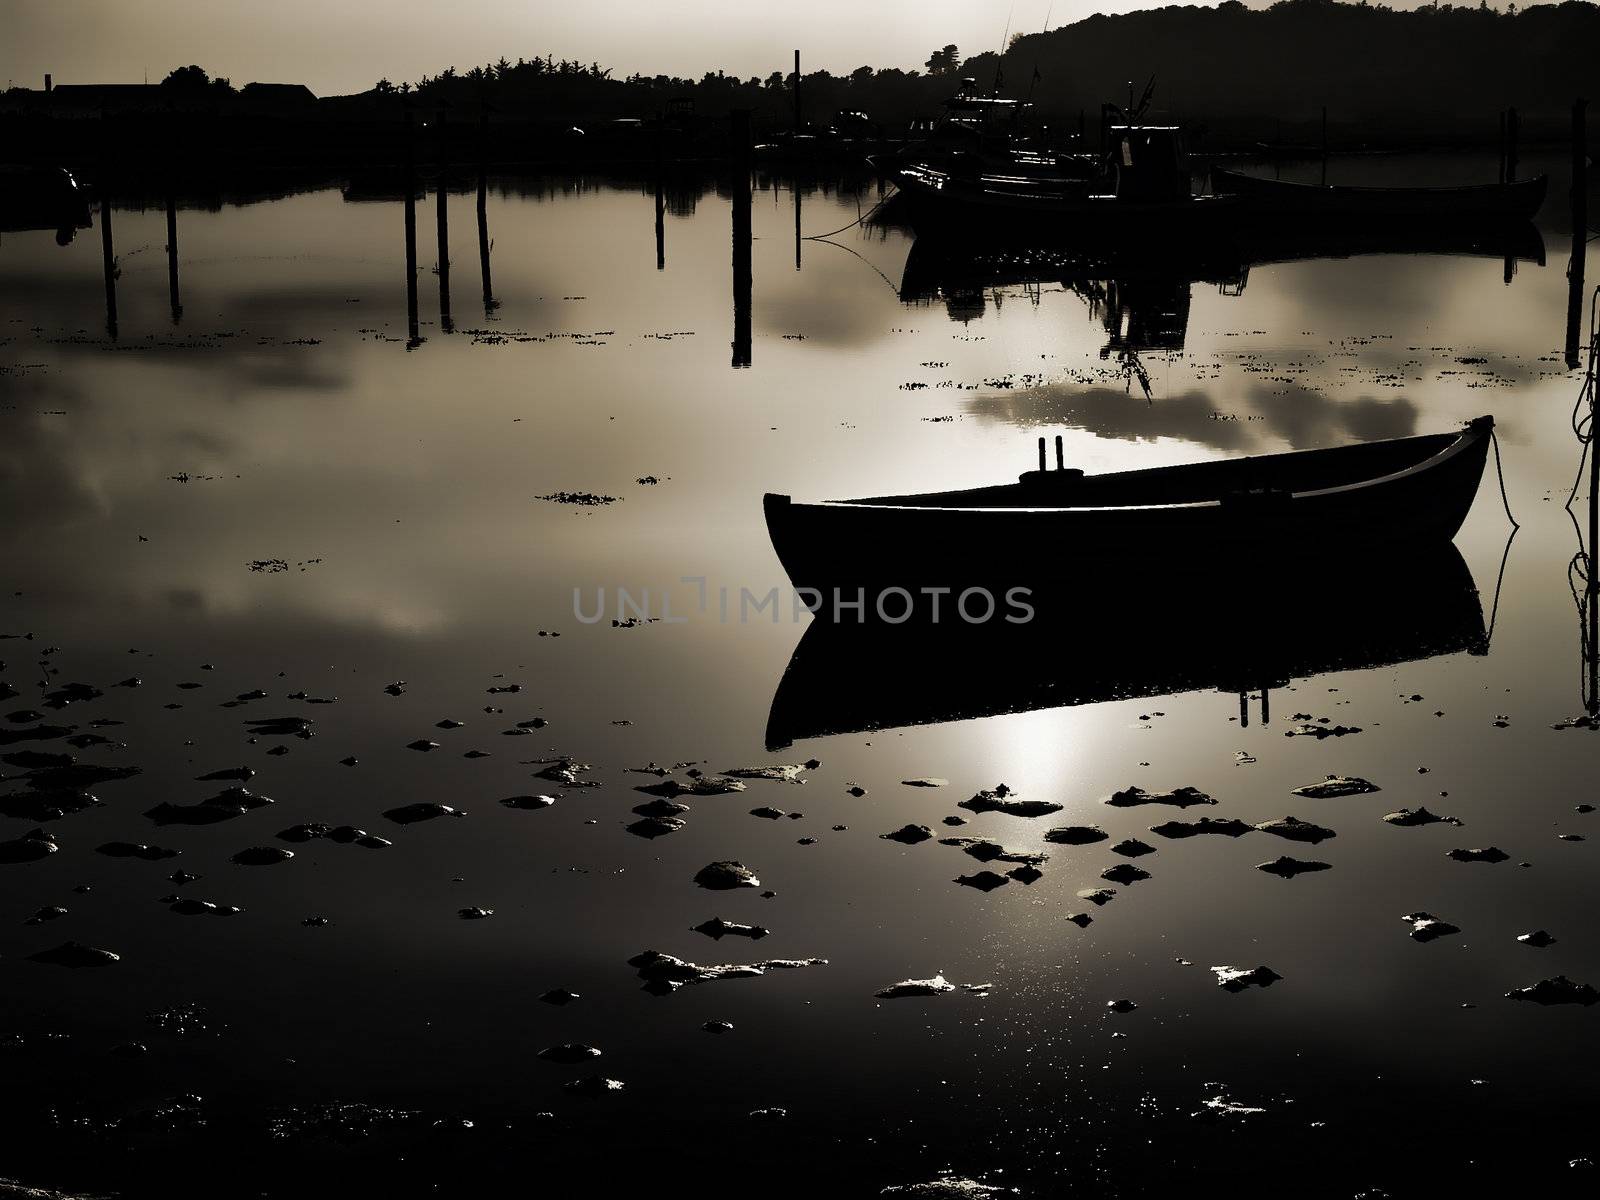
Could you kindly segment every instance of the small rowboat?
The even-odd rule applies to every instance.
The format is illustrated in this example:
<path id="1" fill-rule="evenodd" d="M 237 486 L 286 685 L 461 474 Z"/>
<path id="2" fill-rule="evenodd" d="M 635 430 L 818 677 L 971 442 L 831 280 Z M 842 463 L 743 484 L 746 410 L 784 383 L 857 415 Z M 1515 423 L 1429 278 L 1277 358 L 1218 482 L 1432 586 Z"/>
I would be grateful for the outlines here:
<path id="1" fill-rule="evenodd" d="M 1481 185 L 1442 187 L 1373 187 L 1320 185 L 1261 178 L 1214 167 L 1211 173 L 1212 191 L 1218 196 L 1237 196 L 1252 213 L 1374 219 L 1502 220 L 1509 221 L 1530 221 L 1542 206 L 1548 186 L 1548 177 L 1542 174 L 1527 180 Z"/>
<path id="2" fill-rule="evenodd" d="M 1008 587 L 1051 578 L 1083 584 L 1086 559 L 1141 559 L 1166 565 L 1215 563 L 1219 556 L 1253 557 L 1381 547 L 1455 536 L 1476 495 L 1493 431 L 1493 418 L 1484 415 L 1457 432 L 1407 437 L 1346 446 L 1098 475 L 1063 468 L 1061 438 L 1056 441 L 1056 470 L 1045 470 L 1045 443 L 1040 438 L 1040 466 L 1012 483 L 966 490 L 799 504 L 786 495 L 766 494 L 763 506 L 773 547 L 796 588 L 826 590 L 850 585 L 915 590 L 925 587 Z"/>

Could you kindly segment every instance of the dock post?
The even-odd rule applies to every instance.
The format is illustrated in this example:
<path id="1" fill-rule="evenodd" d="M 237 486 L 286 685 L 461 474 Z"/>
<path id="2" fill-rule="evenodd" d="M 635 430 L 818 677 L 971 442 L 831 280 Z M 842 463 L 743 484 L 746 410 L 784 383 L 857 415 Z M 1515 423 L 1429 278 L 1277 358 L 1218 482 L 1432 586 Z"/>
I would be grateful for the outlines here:
<path id="1" fill-rule="evenodd" d="M 656 269 L 661 272 L 665 266 L 664 243 L 664 216 L 665 210 L 664 187 L 665 163 L 665 111 L 658 111 L 657 124 L 655 136 L 654 221 L 656 256 Z"/>
<path id="2" fill-rule="evenodd" d="M 1060 435 L 1056 435 L 1054 441 L 1056 468 L 1059 471 L 1064 469 L 1064 454 L 1063 437 Z"/>
<path id="3" fill-rule="evenodd" d="M 485 317 L 489 316 L 499 306 L 493 297 L 490 256 L 490 242 L 487 217 L 487 167 L 489 140 L 487 107 L 480 110 L 476 214 L 482 295 Z"/>
<path id="4" fill-rule="evenodd" d="M 1587 166 L 1586 99 L 1581 98 L 1574 100 L 1571 117 L 1571 252 L 1568 269 L 1568 300 L 1564 360 L 1569 369 L 1576 369 L 1580 364 L 1579 345 L 1582 314 L 1587 236 Z"/>
<path id="5" fill-rule="evenodd" d="M 169 180 L 165 201 L 167 238 L 166 247 L 168 273 L 170 310 L 172 323 L 176 325 L 180 323 L 182 314 L 178 259 L 177 214 L 175 197 Z"/>
<path id="6" fill-rule="evenodd" d="M 439 285 L 440 323 L 441 331 L 447 334 L 453 332 L 450 292 L 450 271 L 447 197 L 448 193 L 449 155 L 448 135 L 445 110 L 441 107 L 438 113 L 438 178 L 436 186 L 437 261 Z"/>
<path id="7" fill-rule="evenodd" d="M 1039 470 L 1041 473 L 1045 471 L 1047 466 L 1047 439 L 1042 436 L 1038 438 L 1038 448 Z"/>
<path id="8" fill-rule="evenodd" d="M 408 332 L 407 349 L 413 349 L 422 343 L 419 330 L 416 247 L 415 176 L 413 134 L 413 115 L 408 106 L 405 113 L 404 134 L 404 158 L 403 197 L 406 273 Z"/>
<path id="9" fill-rule="evenodd" d="M 750 111 L 737 108 L 730 113 L 730 149 L 732 180 L 732 264 L 734 311 L 734 334 L 732 346 L 732 366 L 736 369 L 750 367 L 752 360 L 751 305 L 752 283 L 752 216 Z"/>

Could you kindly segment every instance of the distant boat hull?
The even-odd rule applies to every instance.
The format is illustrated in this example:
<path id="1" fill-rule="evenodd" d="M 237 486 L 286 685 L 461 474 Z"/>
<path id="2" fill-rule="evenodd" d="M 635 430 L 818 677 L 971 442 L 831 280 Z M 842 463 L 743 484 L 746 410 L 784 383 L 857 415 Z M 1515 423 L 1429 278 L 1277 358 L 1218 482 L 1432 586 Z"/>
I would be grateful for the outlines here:
<path id="1" fill-rule="evenodd" d="M 1549 180 L 1545 175 L 1510 183 L 1449 187 L 1372 187 L 1328 186 L 1261 178 L 1214 167 L 1211 173 L 1212 190 L 1219 196 L 1233 196 L 1252 212 L 1290 216 L 1315 216 L 1360 219 L 1436 219 L 1452 221 L 1528 221 L 1534 217 L 1544 202 Z"/>
<path id="2" fill-rule="evenodd" d="M 953 234 L 976 241 L 1048 243 L 1059 238 L 1077 238 L 1092 234 L 1138 233 L 1156 239 L 1179 239 L 1223 228 L 1244 209 L 1236 198 L 1184 196 L 1165 200 L 1132 200 L 1104 192 L 1105 181 L 1064 177 L 1042 178 L 1020 174 L 956 175 L 925 164 L 911 164 L 901 168 L 893 178 L 906 199 L 910 223 L 921 233 Z"/>
<path id="3" fill-rule="evenodd" d="M 1096 560 L 1122 560 L 1163 567 L 1214 565 L 1299 551 L 1390 547 L 1410 541 L 1451 539 L 1464 521 L 1478 489 L 1492 433 L 1492 418 L 1479 418 L 1462 431 L 1314 450 L 1094 476 L 1065 472 L 1031 471 L 1015 484 L 958 491 L 838 502 L 798 503 L 784 495 L 767 494 L 764 505 L 772 545 L 795 587 L 826 591 L 861 586 L 908 589 L 981 586 L 1001 593 L 1013 584 L 1041 578 L 1086 581 Z"/>

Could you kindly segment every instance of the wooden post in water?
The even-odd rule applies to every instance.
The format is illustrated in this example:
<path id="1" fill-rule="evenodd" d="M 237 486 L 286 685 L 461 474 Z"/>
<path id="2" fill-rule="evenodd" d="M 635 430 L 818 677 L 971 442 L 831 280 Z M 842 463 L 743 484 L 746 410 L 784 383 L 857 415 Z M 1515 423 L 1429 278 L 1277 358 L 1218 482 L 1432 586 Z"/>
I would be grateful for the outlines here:
<path id="1" fill-rule="evenodd" d="M 1600 457 L 1595 454 L 1596 447 L 1591 444 L 1588 510 L 1588 531 L 1589 567 L 1587 585 L 1586 608 L 1589 657 L 1586 664 L 1588 679 L 1588 714 L 1592 719 L 1600 715 L 1600 572 L 1596 549 L 1600 544 Z M 1596 401 L 1591 393 L 1591 430 L 1596 412 Z"/>
<path id="2" fill-rule="evenodd" d="M 1042 436 L 1038 438 L 1038 450 L 1039 470 L 1041 473 L 1045 471 L 1047 466 L 1047 442 L 1045 437 Z"/>
<path id="3" fill-rule="evenodd" d="M 419 329 L 416 251 L 415 179 L 413 114 L 407 106 L 404 127 L 404 151 L 403 196 L 408 328 L 408 350 L 422 344 Z"/>
<path id="4" fill-rule="evenodd" d="M 116 271 L 108 177 L 103 177 L 101 184 L 102 192 L 100 210 L 107 331 L 110 338 L 115 341 L 118 336 L 118 322 L 116 288 Z"/>
<path id="5" fill-rule="evenodd" d="M 1582 318 L 1587 232 L 1587 165 L 1586 100 L 1581 98 L 1574 101 L 1571 118 L 1571 251 L 1568 270 L 1569 287 L 1564 358 L 1569 370 L 1579 366 L 1579 341 Z"/>
<path id="6" fill-rule="evenodd" d="M 734 333 L 732 347 L 732 367 L 748 368 L 752 361 L 751 306 L 752 280 L 752 234 L 750 160 L 750 111 L 741 109 L 730 112 L 730 149 L 732 180 L 732 264 L 734 311 Z"/>
<path id="7" fill-rule="evenodd" d="M 182 310 L 179 276 L 177 236 L 177 213 L 175 197 L 169 182 L 166 198 L 166 218 L 167 240 L 166 247 L 169 289 L 169 301 L 172 324 L 176 325 L 181 322 Z"/>
<path id="8" fill-rule="evenodd" d="M 665 113 L 662 109 L 658 114 L 655 136 L 654 221 L 656 256 L 656 269 L 661 272 L 665 266 L 664 243 L 664 215 L 665 211 L 664 188 L 665 164 Z"/>
<path id="9" fill-rule="evenodd" d="M 490 242 L 487 218 L 487 165 L 489 141 L 487 107 L 480 110 L 478 167 L 476 207 L 478 242 L 482 294 L 485 316 L 489 316 L 498 306 L 493 297 L 490 257 Z"/>
<path id="10" fill-rule="evenodd" d="M 447 203 L 449 172 L 449 144 L 445 110 L 441 106 L 437 118 L 438 174 L 436 193 L 437 264 L 439 285 L 440 323 L 441 331 L 447 334 L 453 332 L 450 293 L 450 270 Z"/>

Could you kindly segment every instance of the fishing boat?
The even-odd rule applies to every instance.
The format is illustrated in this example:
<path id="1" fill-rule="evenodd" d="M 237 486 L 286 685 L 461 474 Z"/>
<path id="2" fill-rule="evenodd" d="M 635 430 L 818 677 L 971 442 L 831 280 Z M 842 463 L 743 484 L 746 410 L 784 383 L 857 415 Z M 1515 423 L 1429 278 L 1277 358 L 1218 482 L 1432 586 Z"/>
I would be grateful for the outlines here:
<path id="1" fill-rule="evenodd" d="M 1451 221 L 1531 221 L 1544 202 L 1549 179 L 1542 174 L 1529 179 L 1479 185 L 1436 187 L 1379 187 L 1312 184 L 1262 178 L 1214 167 L 1210 177 L 1214 194 L 1239 198 L 1251 212 L 1274 215 L 1361 219 L 1429 219 Z"/>
<path id="2" fill-rule="evenodd" d="M 1217 232 L 1243 210 L 1237 196 L 1195 196 L 1177 127 L 1132 124 L 1108 126 L 1108 152 L 1101 172 L 1092 178 L 1035 177 L 1015 171 L 989 169 L 975 170 L 923 161 L 908 162 L 893 175 L 909 209 L 909 223 L 918 231 L 982 241 L 1042 243 L 1058 238 L 1080 239 L 1086 236 L 1139 234 L 1155 243 L 1179 244 L 1196 235 Z"/>
<path id="3" fill-rule="evenodd" d="M 765 515 L 773 547 L 795 587 L 825 591 L 865 585 L 904 589 L 981 586 L 1004 588 L 1036 578 L 1053 578 L 1084 586 L 1097 559 L 1195 565 L 1340 547 L 1370 548 L 1453 537 L 1468 513 L 1479 485 L 1495 423 L 1484 415 L 1460 430 L 1327 448 L 1095 475 L 1064 467 L 1061 438 L 1056 439 L 1056 469 L 1047 469 L 1045 438 L 1039 440 L 1039 466 L 1012 483 L 962 490 L 808 503 L 775 493 L 764 496 Z"/>
<path id="4" fill-rule="evenodd" d="M 813 621 L 801 637 L 773 693 L 764 740 L 771 751 L 812 738 L 1188 693 L 1217 692 L 1220 713 L 1236 713 L 1242 727 L 1270 719 L 1274 691 L 1329 673 L 1381 668 L 1457 654 L 1486 655 L 1490 642 L 1482 600 L 1467 564 L 1453 543 L 1435 538 L 1391 554 L 1323 555 L 1310 564 L 1275 560 L 1226 563 L 1200 588 L 1153 570 L 1141 577 L 1136 597 L 1124 586 L 1076 589 L 1058 604 L 1042 605 L 1028 624 L 919 621 L 898 624 Z"/>

